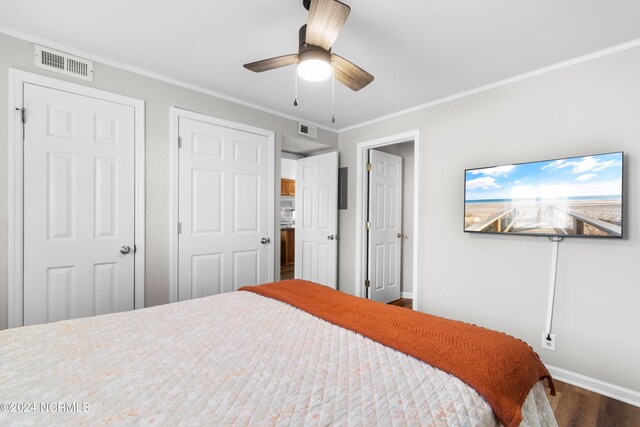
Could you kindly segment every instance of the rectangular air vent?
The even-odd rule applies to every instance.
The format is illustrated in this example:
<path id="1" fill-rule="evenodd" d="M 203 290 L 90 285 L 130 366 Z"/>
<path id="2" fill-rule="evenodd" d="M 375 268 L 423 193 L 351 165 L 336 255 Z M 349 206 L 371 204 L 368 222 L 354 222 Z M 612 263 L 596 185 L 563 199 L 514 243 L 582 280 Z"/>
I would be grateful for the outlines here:
<path id="1" fill-rule="evenodd" d="M 308 124 L 300 122 L 298 122 L 298 134 L 306 136 L 312 138 L 316 139 L 317 137 L 317 128 Z"/>
<path id="2" fill-rule="evenodd" d="M 35 47 L 35 63 L 36 67 L 89 81 L 93 81 L 93 62 L 62 52 L 37 45 Z"/>

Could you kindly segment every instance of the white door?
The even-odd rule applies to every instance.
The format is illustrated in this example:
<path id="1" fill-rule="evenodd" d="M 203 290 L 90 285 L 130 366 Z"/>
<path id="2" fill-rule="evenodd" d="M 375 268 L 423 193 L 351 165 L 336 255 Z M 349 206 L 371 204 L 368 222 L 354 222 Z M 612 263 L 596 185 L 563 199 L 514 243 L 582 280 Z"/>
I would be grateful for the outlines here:
<path id="1" fill-rule="evenodd" d="M 369 150 L 371 169 L 369 173 L 369 217 L 370 227 L 368 235 L 368 276 L 370 283 L 369 297 L 374 300 L 386 303 L 399 299 L 401 295 L 401 246 L 402 230 L 401 226 L 402 212 L 402 157 L 374 150 Z"/>
<path id="2" fill-rule="evenodd" d="M 331 287 L 335 289 L 337 285 L 337 220 L 338 152 L 308 157 L 298 160 L 298 169 L 296 179 L 296 219 L 295 242 L 295 278 L 307 280 Z"/>
<path id="3" fill-rule="evenodd" d="M 28 325 L 134 309 L 134 108 L 120 104 L 31 84 L 24 84 L 24 106 L 27 112 L 24 146 L 24 325 Z"/>
<path id="4" fill-rule="evenodd" d="M 273 270 L 271 263 L 273 247 L 270 223 L 274 188 L 270 185 L 270 176 L 273 172 L 269 153 L 270 145 L 268 137 L 192 119 L 180 117 L 178 123 L 181 146 L 179 150 L 179 212 L 180 232 L 179 236 L 178 299 L 182 300 L 212 295 L 236 290 L 242 286 L 261 284 L 272 280 Z"/>

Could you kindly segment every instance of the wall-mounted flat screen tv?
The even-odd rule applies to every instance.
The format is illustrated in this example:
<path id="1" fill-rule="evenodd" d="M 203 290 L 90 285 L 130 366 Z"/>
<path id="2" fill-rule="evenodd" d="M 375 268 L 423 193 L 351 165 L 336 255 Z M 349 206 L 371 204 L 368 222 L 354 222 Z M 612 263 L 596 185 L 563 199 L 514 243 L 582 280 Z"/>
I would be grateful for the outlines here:
<path id="1" fill-rule="evenodd" d="M 464 232 L 493 233 L 519 235 L 600 237 L 619 238 L 623 237 L 623 152 L 610 153 L 465 170 Z"/>

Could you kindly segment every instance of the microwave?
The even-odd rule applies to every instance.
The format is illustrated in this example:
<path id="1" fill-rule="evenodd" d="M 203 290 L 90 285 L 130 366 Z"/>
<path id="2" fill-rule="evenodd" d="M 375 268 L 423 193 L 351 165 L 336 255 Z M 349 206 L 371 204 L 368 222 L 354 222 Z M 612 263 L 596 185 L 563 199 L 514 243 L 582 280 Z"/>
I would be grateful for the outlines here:
<path id="1" fill-rule="evenodd" d="M 280 208 L 281 210 L 294 211 L 295 209 L 295 196 L 281 196 Z"/>

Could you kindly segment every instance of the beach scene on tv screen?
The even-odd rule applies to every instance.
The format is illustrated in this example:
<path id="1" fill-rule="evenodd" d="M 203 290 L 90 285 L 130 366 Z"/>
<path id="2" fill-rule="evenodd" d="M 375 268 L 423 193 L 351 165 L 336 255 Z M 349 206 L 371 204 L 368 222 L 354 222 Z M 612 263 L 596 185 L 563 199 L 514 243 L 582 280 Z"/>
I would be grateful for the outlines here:
<path id="1" fill-rule="evenodd" d="M 465 178 L 465 231 L 478 232 L 572 236 L 622 237 L 622 153 L 606 154 L 467 170 Z"/>

